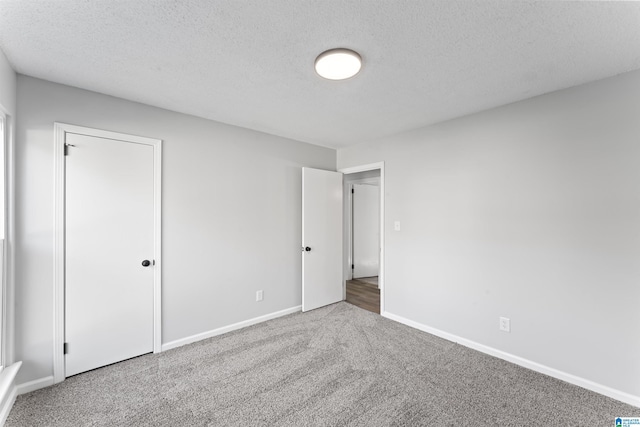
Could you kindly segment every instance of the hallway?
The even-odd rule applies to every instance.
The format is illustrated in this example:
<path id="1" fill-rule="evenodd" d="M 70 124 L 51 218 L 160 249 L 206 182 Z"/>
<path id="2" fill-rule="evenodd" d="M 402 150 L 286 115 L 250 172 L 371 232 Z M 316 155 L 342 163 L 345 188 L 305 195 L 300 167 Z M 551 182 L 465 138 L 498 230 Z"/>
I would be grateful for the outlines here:
<path id="1" fill-rule="evenodd" d="M 367 277 L 369 278 L 364 278 L 349 280 L 346 283 L 346 301 L 358 307 L 375 313 L 380 314 L 380 291 L 377 285 L 378 277 Z"/>

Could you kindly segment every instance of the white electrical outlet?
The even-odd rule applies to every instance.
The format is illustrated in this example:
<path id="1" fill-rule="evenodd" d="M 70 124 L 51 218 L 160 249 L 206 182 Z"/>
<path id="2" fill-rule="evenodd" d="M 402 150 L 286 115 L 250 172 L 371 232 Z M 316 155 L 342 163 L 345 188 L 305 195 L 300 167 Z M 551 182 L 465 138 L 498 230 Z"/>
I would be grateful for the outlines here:
<path id="1" fill-rule="evenodd" d="M 510 319 L 505 317 L 500 317 L 499 320 L 499 328 L 501 331 L 510 332 Z"/>
<path id="2" fill-rule="evenodd" d="M 256 301 L 258 301 L 258 302 L 263 300 L 263 290 L 260 290 L 256 292 Z"/>

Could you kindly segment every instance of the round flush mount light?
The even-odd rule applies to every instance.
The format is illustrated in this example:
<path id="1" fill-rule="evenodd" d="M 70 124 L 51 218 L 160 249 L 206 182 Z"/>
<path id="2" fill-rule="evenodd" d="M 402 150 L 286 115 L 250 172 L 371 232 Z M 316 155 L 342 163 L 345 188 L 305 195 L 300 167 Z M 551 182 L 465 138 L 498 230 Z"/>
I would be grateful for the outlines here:
<path id="1" fill-rule="evenodd" d="M 315 67 L 317 74 L 326 79 L 333 80 L 343 80 L 352 77 L 358 73 L 362 66 L 362 59 L 358 53 L 349 49 L 341 48 L 328 50 L 322 53 L 316 58 Z"/>

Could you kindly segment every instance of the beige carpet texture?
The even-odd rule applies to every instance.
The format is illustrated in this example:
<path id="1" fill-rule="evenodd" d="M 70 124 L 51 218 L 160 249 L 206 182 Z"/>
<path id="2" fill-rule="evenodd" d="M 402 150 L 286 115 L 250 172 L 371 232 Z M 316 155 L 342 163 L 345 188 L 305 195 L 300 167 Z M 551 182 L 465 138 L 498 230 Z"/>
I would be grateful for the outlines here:
<path id="1" fill-rule="evenodd" d="M 150 354 L 72 377 L 57 385 L 19 396 L 6 423 L 7 427 L 22 426 L 613 426 L 615 416 L 640 417 L 640 409 L 498 359 L 403 325 L 342 302 L 309 312 L 290 315 L 158 354 Z"/>

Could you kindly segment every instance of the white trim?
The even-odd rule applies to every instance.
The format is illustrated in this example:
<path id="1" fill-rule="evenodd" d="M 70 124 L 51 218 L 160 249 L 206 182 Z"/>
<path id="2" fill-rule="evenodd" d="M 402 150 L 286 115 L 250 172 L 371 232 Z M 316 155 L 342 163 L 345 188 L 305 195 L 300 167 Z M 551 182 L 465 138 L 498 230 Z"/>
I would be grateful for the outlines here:
<path id="1" fill-rule="evenodd" d="M 8 151 L 7 148 L 9 143 L 8 139 L 8 117 L 4 112 L 0 111 L 0 131 L 2 134 L 0 140 L 2 147 L 1 157 L 2 161 L 2 203 L 3 207 L 2 216 L 2 239 L 0 239 L 0 335 L 0 366 L 9 366 L 8 357 L 5 357 L 6 326 L 7 314 L 7 293 L 6 289 L 7 281 L 7 254 L 6 250 L 7 222 L 7 181 L 7 161 L 6 156 Z"/>
<path id="2" fill-rule="evenodd" d="M 162 203 L 161 199 L 162 193 L 162 144 L 160 140 L 152 140 L 157 142 L 153 144 L 154 150 L 154 249 L 154 345 L 154 353 L 158 353 L 162 351 L 162 335 L 161 330 L 162 320 L 161 315 L 162 311 L 161 296 L 162 288 L 161 284 L 162 276 L 162 240 L 161 236 L 162 224 Z"/>
<path id="3" fill-rule="evenodd" d="M 172 341 L 162 345 L 162 351 L 165 351 L 212 337 L 236 330 L 276 318 L 301 311 L 301 305 L 297 306 L 275 312 L 226 326 L 180 339 Z"/>
<path id="4" fill-rule="evenodd" d="M 14 231 L 14 180 L 13 176 L 14 166 L 14 119 L 6 110 L 0 107 L 0 114 L 3 120 L 4 145 L 3 149 L 4 173 L 4 235 L 2 267 L 2 293 L 0 326 L 1 330 L 0 365 L 7 366 L 13 364 L 13 349 L 14 335 L 13 331 L 14 315 L 13 291 L 14 287 L 13 275 L 14 257 L 13 251 Z"/>
<path id="5" fill-rule="evenodd" d="M 17 388 L 15 384 L 15 378 L 21 366 L 22 362 L 18 362 L 5 369 L 0 374 L 0 426 L 4 424 L 11 410 L 17 395 Z"/>
<path id="6" fill-rule="evenodd" d="M 305 299 L 305 261 L 304 263 L 305 257 L 304 253 L 305 245 L 305 217 L 304 213 L 305 207 L 305 167 L 301 167 L 301 206 L 300 204 L 301 211 L 301 253 L 300 257 L 301 267 L 300 286 L 301 284 L 301 305 Z M 302 311 L 302 304 L 301 309 Z"/>
<path id="7" fill-rule="evenodd" d="M 162 144 L 161 140 L 55 122 L 54 127 L 54 266 L 53 277 L 54 281 L 53 358 L 53 383 L 59 383 L 65 379 L 65 367 L 63 351 L 64 337 L 64 284 L 65 274 L 64 269 L 65 219 L 65 171 L 64 148 L 66 134 L 71 133 L 153 146 L 154 153 L 154 259 L 155 263 L 154 274 L 154 294 L 153 347 L 154 353 L 162 352 L 161 333 L 161 274 L 162 270 L 161 247 L 161 192 Z"/>
<path id="8" fill-rule="evenodd" d="M 351 174 L 373 170 L 380 169 L 382 170 L 384 167 L 384 162 L 378 162 L 357 166 L 340 169 L 338 171 L 344 174 Z"/>
<path id="9" fill-rule="evenodd" d="M 340 169 L 338 170 L 345 175 L 379 169 L 380 171 L 380 181 L 379 185 L 380 193 L 380 258 L 379 271 L 378 286 L 380 290 L 380 311 L 381 313 L 385 312 L 385 162 L 377 162 L 369 164 Z M 346 288 L 344 292 L 346 296 Z"/>
<path id="10" fill-rule="evenodd" d="M 343 192 L 344 190 L 347 198 L 344 208 L 345 213 L 346 211 L 346 220 L 344 225 L 346 242 L 347 243 L 346 252 L 346 261 L 345 270 L 346 275 L 345 280 L 353 280 L 353 269 L 350 267 L 354 264 L 353 249 L 353 206 L 354 186 L 352 182 L 345 182 L 348 180 L 345 179 Z M 343 299 L 346 300 L 346 286 L 343 286 Z"/>
<path id="11" fill-rule="evenodd" d="M 0 426 L 4 426 L 5 423 L 15 402 L 17 395 L 17 388 L 14 383 L 11 387 L 7 394 L 0 402 L 2 402 L 0 405 Z"/>
<path id="12" fill-rule="evenodd" d="M 4 345 L 6 334 L 6 322 L 7 318 L 6 314 L 8 306 L 6 302 L 7 298 L 6 283 L 7 285 L 7 244 L 6 239 L 0 239 L 0 283 L 2 284 L 1 289 L 0 320 L 0 328 L 2 335 L 0 338 L 0 365 L 4 366 L 8 366 L 10 363 L 5 355 Z M 3 361 L 7 360 L 7 362 Z"/>
<path id="13" fill-rule="evenodd" d="M 63 350 L 64 338 L 64 282 L 65 278 L 64 269 L 65 260 L 64 256 L 65 232 L 64 210 L 65 202 L 64 198 L 65 192 L 65 173 L 64 148 L 66 132 L 64 126 L 55 122 L 54 127 L 54 266 L 53 277 L 54 281 L 53 338 L 53 383 L 59 383 L 65 379 L 65 367 Z"/>
<path id="14" fill-rule="evenodd" d="M 2 339 L 2 362 L 6 367 L 14 363 L 14 348 L 15 332 L 14 328 L 15 316 L 15 305 L 14 301 L 15 289 L 14 273 L 15 269 L 15 253 L 14 249 L 15 235 L 15 138 L 15 131 L 14 133 L 15 121 L 13 117 L 6 115 L 5 125 L 7 126 L 5 154 L 5 235 L 4 248 L 5 252 L 4 277 L 5 281 L 4 286 L 4 303 Z"/>
<path id="15" fill-rule="evenodd" d="M 17 385 L 17 394 L 20 395 L 44 388 L 54 385 L 54 376 L 49 376 L 41 378 Z"/>
<path id="16" fill-rule="evenodd" d="M 640 408 L 640 396 L 636 396 L 559 370 L 479 343 L 420 323 L 388 312 L 382 312 L 382 316 L 422 331 L 459 344 L 478 351 L 535 371 L 583 388 L 609 397 Z"/>

